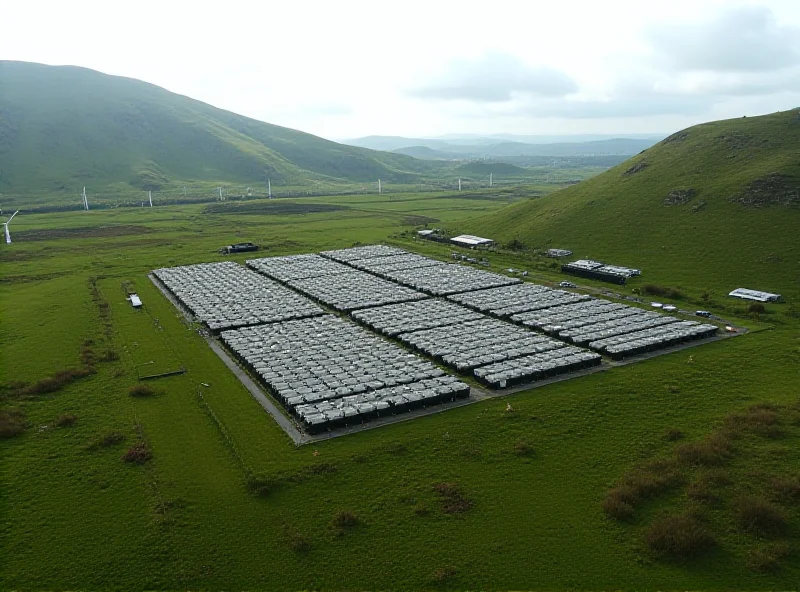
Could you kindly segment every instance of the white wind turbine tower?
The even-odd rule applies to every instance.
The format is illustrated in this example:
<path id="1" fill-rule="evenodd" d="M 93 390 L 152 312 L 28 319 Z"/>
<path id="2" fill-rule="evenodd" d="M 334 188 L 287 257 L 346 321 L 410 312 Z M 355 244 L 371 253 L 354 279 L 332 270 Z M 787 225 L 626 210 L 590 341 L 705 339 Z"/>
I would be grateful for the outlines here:
<path id="1" fill-rule="evenodd" d="M 87 212 L 89 210 L 88 201 L 88 199 L 86 193 L 86 189 L 84 186 L 82 196 L 84 208 Z"/>
<path id="2" fill-rule="evenodd" d="M 149 206 L 152 208 L 153 207 L 152 200 L 152 191 L 148 191 Z"/>
<path id="3" fill-rule="evenodd" d="M 18 209 L 4 224 L 3 222 L 6 245 L 7 244 L 11 244 L 11 238 L 10 233 L 8 227 L 9 224 L 14 217 L 19 211 Z"/>

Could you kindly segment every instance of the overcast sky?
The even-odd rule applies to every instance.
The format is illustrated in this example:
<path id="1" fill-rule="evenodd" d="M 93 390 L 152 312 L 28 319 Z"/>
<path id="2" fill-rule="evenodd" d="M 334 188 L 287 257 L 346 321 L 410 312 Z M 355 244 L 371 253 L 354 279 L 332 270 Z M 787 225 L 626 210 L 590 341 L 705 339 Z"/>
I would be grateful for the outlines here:
<path id="1" fill-rule="evenodd" d="M 334 139 L 376 134 L 430 137 L 450 133 L 576 134 L 670 132 L 702 121 L 767 113 L 800 106 L 800 0 L 738 2 L 729 0 L 634 0 L 444 2 L 435 0 L 371 1 L 174 1 L 0 0 L 0 59 L 83 66 L 111 74 L 137 78 L 241 114 Z"/>

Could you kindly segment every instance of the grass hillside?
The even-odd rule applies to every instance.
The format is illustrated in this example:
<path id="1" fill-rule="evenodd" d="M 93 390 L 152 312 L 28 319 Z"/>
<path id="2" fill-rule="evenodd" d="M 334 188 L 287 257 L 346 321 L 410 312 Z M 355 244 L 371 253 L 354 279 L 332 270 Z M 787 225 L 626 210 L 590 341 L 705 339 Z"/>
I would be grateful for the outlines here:
<path id="1" fill-rule="evenodd" d="M 436 166 L 404 156 L 343 145 L 304 133 L 241 116 L 137 80 L 109 75 L 78 67 L 45 65 L 0 60 L 0 192 L 73 191 L 87 184 L 96 189 L 112 185 L 142 189 L 159 189 L 174 181 L 231 181 L 253 184 L 271 178 L 273 182 L 299 184 L 315 179 L 330 180 L 408 182 Z"/>
<path id="2" fill-rule="evenodd" d="M 517 239 L 530 249 L 557 247 L 572 249 L 577 257 L 587 257 L 644 268 L 644 279 L 705 289 L 717 285 L 800 294 L 800 109 L 765 116 L 713 122 L 688 128 L 675 134 L 607 172 L 542 198 L 516 204 L 458 228 L 507 242 Z"/>

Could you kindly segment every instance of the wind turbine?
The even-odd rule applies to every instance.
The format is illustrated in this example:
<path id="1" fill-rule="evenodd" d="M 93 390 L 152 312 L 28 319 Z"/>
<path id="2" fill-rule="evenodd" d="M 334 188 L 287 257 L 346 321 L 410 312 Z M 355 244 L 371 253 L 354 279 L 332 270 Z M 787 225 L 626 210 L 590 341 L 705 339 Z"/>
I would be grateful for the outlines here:
<path id="1" fill-rule="evenodd" d="M 18 209 L 4 224 L 3 222 L 6 245 L 7 244 L 11 244 L 11 238 L 10 233 L 8 227 L 9 224 L 14 217 L 19 211 Z"/>

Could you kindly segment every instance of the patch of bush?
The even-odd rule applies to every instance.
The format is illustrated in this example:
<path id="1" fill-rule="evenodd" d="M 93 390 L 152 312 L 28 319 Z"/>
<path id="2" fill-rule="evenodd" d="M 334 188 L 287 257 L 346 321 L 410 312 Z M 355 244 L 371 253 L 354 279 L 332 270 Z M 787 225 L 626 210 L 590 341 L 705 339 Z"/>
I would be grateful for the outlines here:
<path id="1" fill-rule="evenodd" d="M 632 519 L 635 511 L 634 505 L 638 501 L 631 489 L 620 487 L 615 487 L 607 493 L 601 504 L 603 511 L 609 516 L 617 520 L 624 521 Z"/>
<path id="2" fill-rule="evenodd" d="M 443 482 L 434 484 L 433 489 L 441 497 L 441 509 L 444 514 L 460 514 L 468 511 L 473 505 L 472 501 L 465 497 L 461 491 L 460 487 L 456 483 Z"/>
<path id="3" fill-rule="evenodd" d="M 764 314 L 766 311 L 764 304 L 757 302 L 751 303 L 748 307 L 748 311 L 750 314 L 757 315 Z"/>
<path id="4" fill-rule="evenodd" d="M 750 533 L 762 536 L 776 536 L 785 532 L 788 525 L 786 516 L 779 508 L 765 499 L 754 496 L 743 496 L 736 501 L 734 505 L 735 516 L 741 528 Z"/>
<path id="5" fill-rule="evenodd" d="M 776 572 L 780 567 L 780 560 L 790 555 L 790 547 L 786 544 L 773 544 L 751 549 L 748 553 L 747 566 L 750 570 L 761 573 Z"/>
<path id="6" fill-rule="evenodd" d="M 523 441 L 519 441 L 514 444 L 513 449 L 515 455 L 525 457 L 533 455 L 534 451 L 532 446 Z"/>
<path id="7" fill-rule="evenodd" d="M 283 530 L 284 537 L 288 546 L 294 553 L 305 554 L 309 552 L 311 548 L 311 543 L 304 535 L 287 523 L 285 523 Z"/>
<path id="8" fill-rule="evenodd" d="M 647 284 L 642 287 L 642 292 L 647 295 L 656 296 L 672 299 L 683 299 L 683 294 L 679 289 L 670 287 L 663 286 L 656 284 Z"/>
<path id="9" fill-rule="evenodd" d="M 602 507 L 606 514 L 618 520 L 627 520 L 632 518 L 636 505 L 643 500 L 653 497 L 680 483 L 683 479 L 674 462 L 668 459 L 657 459 L 641 467 L 636 468 L 624 474 L 615 487 L 608 491 L 602 503 Z"/>
<path id="10" fill-rule="evenodd" d="M 345 530 L 350 529 L 358 525 L 360 522 L 359 518 L 353 512 L 347 511 L 339 511 L 333 518 L 331 522 L 331 526 L 336 532 L 339 535 L 343 534 Z"/>
<path id="11" fill-rule="evenodd" d="M 100 361 L 104 362 L 108 362 L 115 361 L 119 359 L 119 354 L 115 350 L 111 349 L 106 349 L 100 357 Z"/>
<path id="12" fill-rule="evenodd" d="M 684 559 L 695 557 L 715 546 L 715 540 L 712 534 L 699 523 L 695 518 L 685 515 L 667 515 L 658 518 L 650 525 L 645 534 L 645 542 L 653 551 L 671 558 Z"/>
<path id="13" fill-rule="evenodd" d="M 26 424 L 26 417 L 24 413 L 21 409 L 12 408 L 0 410 L 0 438 L 4 439 L 11 438 L 20 434 L 25 430 Z"/>
<path id="14" fill-rule="evenodd" d="M 73 414 L 62 414 L 55 420 L 54 425 L 57 427 L 70 427 L 74 425 L 77 421 L 77 417 Z"/>
<path id="15" fill-rule="evenodd" d="M 86 366 L 91 366 L 95 365 L 96 361 L 96 357 L 93 348 L 92 349 L 93 341 L 91 340 L 86 340 L 82 345 L 80 351 L 80 355 L 79 357 L 82 363 Z"/>
<path id="16" fill-rule="evenodd" d="M 520 240 L 515 238 L 510 241 L 505 245 L 507 249 L 514 251 L 521 251 L 527 248 L 525 244 Z"/>
<path id="17" fill-rule="evenodd" d="M 249 492 L 260 497 L 265 497 L 274 491 L 277 487 L 278 483 L 275 479 L 271 477 L 248 474 L 246 478 L 246 486 Z"/>
<path id="18" fill-rule="evenodd" d="M 716 501 L 717 497 L 710 485 L 706 480 L 699 479 L 689 484 L 686 492 L 689 499 L 699 502 L 706 503 Z"/>
<path id="19" fill-rule="evenodd" d="M 681 445 L 675 451 L 678 459 L 682 464 L 700 466 L 713 466 L 721 464 L 728 459 L 732 448 L 732 444 L 730 440 L 725 434 L 719 433 L 714 433 L 702 440 Z"/>
<path id="20" fill-rule="evenodd" d="M 121 458 L 124 462 L 139 464 L 143 464 L 152 458 L 152 454 L 146 442 L 142 441 L 138 441 L 126 451 Z"/>
<path id="21" fill-rule="evenodd" d="M 796 500 L 800 500 L 800 478 L 796 477 L 786 477 L 778 476 L 771 479 L 769 485 L 771 491 L 776 498 L 787 501 Z"/>
<path id="22" fill-rule="evenodd" d="M 153 396 L 157 394 L 155 390 L 148 385 L 142 384 L 138 384 L 131 387 L 128 392 L 129 396 L 136 397 L 146 397 Z"/>
<path id="23" fill-rule="evenodd" d="M 91 375 L 95 372 L 94 368 L 88 366 L 81 368 L 74 368 L 62 370 L 51 376 L 25 387 L 16 393 L 19 395 L 34 395 L 47 394 L 59 391 L 78 379 Z"/>
<path id="24" fill-rule="evenodd" d="M 776 438 L 783 435 L 783 431 L 780 426 L 779 407 L 769 404 L 761 404 L 750 407 L 743 413 L 737 413 L 729 415 L 726 419 L 726 425 L 732 432 L 737 433 L 742 431 L 746 431 L 769 438 Z"/>

